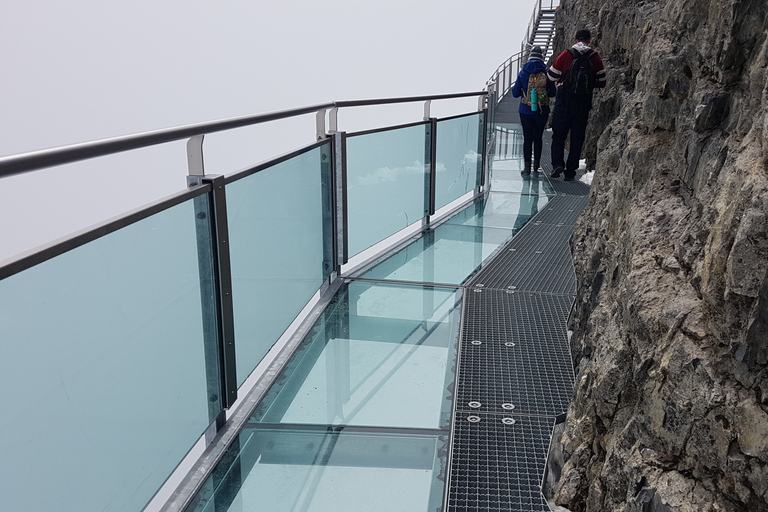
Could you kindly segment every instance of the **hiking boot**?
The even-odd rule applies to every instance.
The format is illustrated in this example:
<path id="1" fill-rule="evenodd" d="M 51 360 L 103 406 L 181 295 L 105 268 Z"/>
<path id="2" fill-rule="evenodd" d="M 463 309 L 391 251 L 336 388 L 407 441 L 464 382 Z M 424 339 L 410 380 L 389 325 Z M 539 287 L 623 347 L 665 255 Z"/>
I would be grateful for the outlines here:
<path id="1" fill-rule="evenodd" d="M 562 167 L 558 167 L 554 169 L 554 170 L 550 175 L 550 177 L 555 178 L 559 178 L 560 174 L 564 172 L 564 168 Z"/>
<path id="2" fill-rule="evenodd" d="M 530 175 L 531 173 L 531 161 L 527 159 L 524 163 L 524 170 L 521 171 L 521 175 L 526 176 Z"/>
<path id="3" fill-rule="evenodd" d="M 540 161 L 536 160 L 534 160 L 533 169 L 534 172 L 539 172 L 540 166 Z"/>
<path id="4" fill-rule="evenodd" d="M 563 181 L 573 181 L 575 180 L 575 176 L 565 176 L 563 179 Z"/>

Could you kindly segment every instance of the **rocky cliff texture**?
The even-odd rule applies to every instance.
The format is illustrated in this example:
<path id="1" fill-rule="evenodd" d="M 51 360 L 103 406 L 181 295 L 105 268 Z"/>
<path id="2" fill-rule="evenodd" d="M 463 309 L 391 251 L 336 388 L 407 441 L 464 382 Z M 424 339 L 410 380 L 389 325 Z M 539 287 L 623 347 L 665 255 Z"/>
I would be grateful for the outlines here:
<path id="1" fill-rule="evenodd" d="M 588 159 L 596 170 L 589 204 L 571 241 L 580 288 L 570 325 L 577 383 L 563 438 L 565 463 L 554 501 L 574 511 L 700 510 L 705 511 L 768 510 L 768 24 L 768 3 L 764 0 L 564 0 L 558 15 L 557 49 L 570 45 L 577 28 L 589 28 L 608 69 L 608 88 L 596 96 L 588 141 Z"/>

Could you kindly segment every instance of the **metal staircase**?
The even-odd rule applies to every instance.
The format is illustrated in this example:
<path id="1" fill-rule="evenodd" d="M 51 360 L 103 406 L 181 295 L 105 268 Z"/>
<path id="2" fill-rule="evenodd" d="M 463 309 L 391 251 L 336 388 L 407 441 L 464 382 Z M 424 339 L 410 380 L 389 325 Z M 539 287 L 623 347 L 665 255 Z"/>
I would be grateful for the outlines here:
<path id="1" fill-rule="evenodd" d="M 555 17 L 556 11 L 560 4 L 560 0 L 537 0 L 525 35 L 521 42 L 520 51 L 512 56 L 499 66 L 487 82 L 486 87 L 489 93 L 489 108 L 499 103 L 512 86 L 522 66 L 527 60 L 530 49 L 534 46 L 540 46 L 545 56 L 545 62 L 549 60 L 554 51 L 552 43 L 555 31 Z"/>
<path id="2" fill-rule="evenodd" d="M 555 30 L 555 16 L 556 8 L 551 7 L 554 1 L 549 1 L 549 8 L 541 8 L 534 12 L 535 19 L 532 18 L 524 44 L 527 43 L 526 53 L 534 46 L 539 46 L 542 50 L 545 56 L 545 61 L 549 60 L 553 53 L 552 42 Z"/>

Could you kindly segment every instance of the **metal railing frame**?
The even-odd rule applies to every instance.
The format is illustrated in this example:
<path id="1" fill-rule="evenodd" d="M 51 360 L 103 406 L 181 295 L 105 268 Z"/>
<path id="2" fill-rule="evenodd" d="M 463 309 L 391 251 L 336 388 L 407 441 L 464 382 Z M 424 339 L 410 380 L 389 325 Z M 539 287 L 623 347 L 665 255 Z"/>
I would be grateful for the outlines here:
<path id="1" fill-rule="evenodd" d="M 231 182 L 269 167 L 305 150 L 304 148 L 228 176 L 205 174 L 203 143 L 206 134 L 239 128 L 302 115 L 316 113 L 315 127 L 317 141 L 311 147 L 327 140 L 331 154 L 331 196 L 329 200 L 333 213 L 333 265 L 323 286 L 328 287 L 341 278 L 341 265 L 347 263 L 346 156 L 346 133 L 338 131 L 337 114 L 339 108 L 418 102 L 424 102 L 425 121 L 431 127 L 430 140 L 425 140 L 425 147 L 430 153 L 428 161 L 431 185 L 425 192 L 427 211 L 422 229 L 426 229 L 435 207 L 434 167 L 437 120 L 429 117 L 431 101 L 471 97 L 478 97 L 478 110 L 484 113 L 484 127 L 487 132 L 487 91 L 365 100 L 337 101 L 286 110 L 159 130 L 71 145 L 0 158 L 0 178 L 17 175 L 51 167 L 187 139 L 188 189 L 48 244 L 0 262 L 0 281 L 189 200 L 194 200 L 203 311 L 204 337 L 210 425 L 204 434 L 205 444 L 209 446 L 227 424 L 227 410 L 238 402 L 238 390 L 236 372 L 232 283 L 225 185 Z M 481 173 L 476 194 L 484 191 L 485 175 Z M 329 110 L 330 131 L 326 132 L 325 115 Z M 487 140 L 487 133 L 481 133 L 482 140 Z M 487 159 L 483 145 L 483 163 Z"/>

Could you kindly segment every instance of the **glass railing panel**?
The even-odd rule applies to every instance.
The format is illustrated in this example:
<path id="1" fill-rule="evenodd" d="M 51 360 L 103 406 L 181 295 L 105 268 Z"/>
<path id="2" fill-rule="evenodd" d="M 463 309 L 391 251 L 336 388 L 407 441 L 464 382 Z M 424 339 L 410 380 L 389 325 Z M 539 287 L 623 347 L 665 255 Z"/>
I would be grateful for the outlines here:
<path id="1" fill-rule="evenodd" d="M 512 229 L 489 228 L 443 224 L 432 230 L 426 232 L 418 239 L 363 274 L 365 278 L 454 285 L 460 285 L 479 268 L 485 259 L 492 255 L 500 246 L 515 233 Z"/>
<path id="2" fill-rule="evenodd" d="M 186 510 L 190 512 L 248 512 L 257 511 L 284 512 L 304 511 L 313 512 L 430 512 L 440 509 L 446 476 L 447 436 L 390 433 L 382 432 L 375 433 L 284 428 L 280 429 L 246 427 L 239 435 L 233 446 Z"/>
<path id="3" fill-rule="evenodd" d="M 330 143 L 325 143 L 289 159 L 226 185 L 232 275 L 238 386 L 243 382 L 315 293 L 332 270 L 332 239 L 330 187 Z"/>
<path id="4" fill-rule="evenodd" d="M 489 156 L 494 164 L 498 161 L 504 161 L 515 160 L 515 166 L 512 170 L 522 170 L 523 140 L 522 130 L 520 124 L 510 123 L 495 123 L 491 132 L 491 138 L 493 142 L 489 148 Z"/>
<path id="5" fill-rule="evenodd" d="M 180 204 L 0 281 L 0 432 L 0 488 L 4 510 L 67 511 L 140 511 L 210 423 L 209 414 L 196 228 L 195 199 Z"/>
<path id="6" fill-rule="evenodd" d="M 521 228 L 548 203 L 549 197 L 545 195 L 529 194 L 499 193 L 492 192 L 450 218 L 446 223 L 491 228 L 501 228 L 505 229 L 512 228 L 515 232 Z"/>
<path id="7" fill-rule="evenodd" d="M 373 284 L 354 282 L 342 288 L 315 326 L 311 336 L 306 339 L 255 413 L 254 418 L 263 423 L 322 424 L 425 428 L 446 428 L 449 424 L 451 402 L 447 391 L 452 381 L 458 329 L 460 293 L 453 289 Z"/>
<path id="8" fill-rule="evenodd" d="M 428 148 L 427 125 L 421 124 L 357 135 L 351 133 L 346 140 L 347 168 L 348 249 L 350 257 L 355 255 L 423 218 L 427 213 L 428 170 L 425 165 Z"/>
<path id="9" fill-rule="evenodd" d="M 438 121 L 437 126 L 436 170 L 435 187 L 435 198 L 436 210 L 459 198 L 479 186 L 479 179 L 482 166 L 482 156 L 483 112 L 470 115 Z"/>

